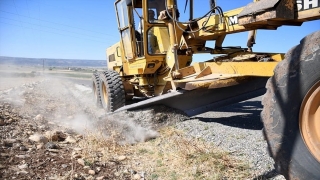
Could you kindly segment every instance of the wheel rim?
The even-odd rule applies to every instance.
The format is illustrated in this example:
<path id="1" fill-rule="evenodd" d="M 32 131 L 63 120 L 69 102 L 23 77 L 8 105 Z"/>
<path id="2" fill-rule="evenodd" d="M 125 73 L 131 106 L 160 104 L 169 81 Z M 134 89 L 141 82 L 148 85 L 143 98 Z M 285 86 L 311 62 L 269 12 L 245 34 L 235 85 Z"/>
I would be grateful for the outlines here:
<path id="1" fill-rule="evenodd" d="M 300 110 L 300 131 L 304 140 L 305 144 L 306 144 L 309 150 L 318 161 L 320 162 L 320 81 L 318 81 L 308 92 L 305 97 L 302 103 Z"/>
<path id="2" fill-rule="evenodd" d="M 102 92 L 103 100 L 108 108 L 109 104 L 108 91 L 105 84 L 103 82 L 102 84 Z"/>

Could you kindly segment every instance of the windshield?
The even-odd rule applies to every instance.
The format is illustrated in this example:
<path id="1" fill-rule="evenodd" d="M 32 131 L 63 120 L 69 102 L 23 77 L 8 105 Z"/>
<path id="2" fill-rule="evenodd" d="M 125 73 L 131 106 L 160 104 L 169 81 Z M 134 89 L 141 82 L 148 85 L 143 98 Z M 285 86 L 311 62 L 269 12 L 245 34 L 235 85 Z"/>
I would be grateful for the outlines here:
<path id="1" fill-rule="evenodd" d="M 149 0 L 147 1 L 148 11 L 148 22 L 151 23 L 163 23 L 163 21 L 159 21 L 158 18 L 160 14 L 161 11 L 165 11 L 165 0 Z"/>

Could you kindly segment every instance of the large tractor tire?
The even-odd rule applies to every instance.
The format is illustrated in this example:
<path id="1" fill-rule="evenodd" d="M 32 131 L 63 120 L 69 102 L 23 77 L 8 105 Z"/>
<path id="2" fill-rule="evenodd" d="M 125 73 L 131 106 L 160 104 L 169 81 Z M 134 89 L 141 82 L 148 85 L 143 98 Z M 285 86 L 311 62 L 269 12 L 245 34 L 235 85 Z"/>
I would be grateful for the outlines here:
<path id="1" fill-rule="evenodd" d="M 123 84 L 121 78 L 117 72 L 112 70 L 108 70 L 101 73 L 100 76 L 101 81 L 100 85 L 101 95 L 102 107 L 108 112 L 113 112 L 118 109 L 124 106 L 125 104 L 125 93 Z"/>
<path id="2" fill-rule="evenodd" d="M 92 89 L 95 103 L 97 107 L 102 107 L 101 95 L 100 90 L 100 82 L 101 84 L 100 80 L 99 73 L 93 73 L 92 78 Z"/>
<path id="3" fill-rule="evenodd" d="M 303 180 L 320 179 L 320 86 L 320 30 L 302 39 L 299 45 L 292 48 L 285 56 L 285 60 L 279 63 L 274 71 L 274 76 L 269 79 L 266 86 L 267 91 L 262 100 L 264 107 L 261 116 L 264 126 L 264 134 L 268 143 L 269 151 L 275 162 L 275 167 L 278 172 L 282 174 L 288 179 L 299 179 Z"/>

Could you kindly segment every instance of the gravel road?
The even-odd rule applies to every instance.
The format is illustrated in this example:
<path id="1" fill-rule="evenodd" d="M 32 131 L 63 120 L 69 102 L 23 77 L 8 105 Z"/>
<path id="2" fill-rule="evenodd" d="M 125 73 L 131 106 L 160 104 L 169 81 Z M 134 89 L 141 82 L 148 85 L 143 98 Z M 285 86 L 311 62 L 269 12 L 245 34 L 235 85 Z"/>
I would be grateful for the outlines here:
<path id="1" fill-rule="evenodd" d="M 185 131 L 191 136 L 196 137 L 203 138 L 205 141 L 210 142 L 240 159 L 245 160 L 258 178 L 264 179 L 268 178 L 273 179 L 284 179 L 283 176 L 277 175 L 274 170 L 273 163 L 273 159 L 267 154 L 267 144 L 262 133 L 263 124 L 260 120 L 260 113 L 262 109 L 261 100 L 262 97 L 258 97 L 249 100 L 211 111 L 190 118 L 190 120 L 178 123 L 176 127 Z"/>

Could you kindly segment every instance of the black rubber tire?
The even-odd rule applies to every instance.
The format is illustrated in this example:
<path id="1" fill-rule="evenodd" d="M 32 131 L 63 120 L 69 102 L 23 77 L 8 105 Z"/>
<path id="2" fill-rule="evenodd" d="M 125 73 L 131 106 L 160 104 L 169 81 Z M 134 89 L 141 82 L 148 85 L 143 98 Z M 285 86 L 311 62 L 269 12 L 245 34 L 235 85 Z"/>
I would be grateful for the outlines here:
<path id="1" fill-rule="evenodd" d="M 99 73 L 93 73 L 92 78 L 92 87 L 93 95 L 96 106 L 100 108 L 102 107 L 101 96 L 100 81 Z"/>
<path id="2" fill-rule="evenodd" d="M 285 57 L 285 60 L 278 64 L 274 71 L 274 76 L 269 79 L 266 86 L 267 91 L 262 100 L 264 107 L 261 116 L 264 126 L 264 134 L 268 144 L 268 149 L 275 162 L 275 167 L 277 171 L 288 179 L 304 179 L 308 180 L 315 179 L 320 179 L 320 162 L 309 152 L 308 148 L 305 144 L 300 132 L 299 125 L 299 113 L 301 104 L 308 91 L 314 84 L 320 80 L 320 30 L 309 35 L 302 39 L 299 45 L 289 50 Z"/>
<path id="3" fill-rule="evenodd" d="M 108 70 L 103 72 L 100 74 L 101 84 L 100 82 L 101 97 L 102 107 L 108 112 L 113 112 L 118 109 L 124 106 L 125 104 L 125 93 L 123 84 L 121 78 L 117 72 L 112 70 Z"/>

